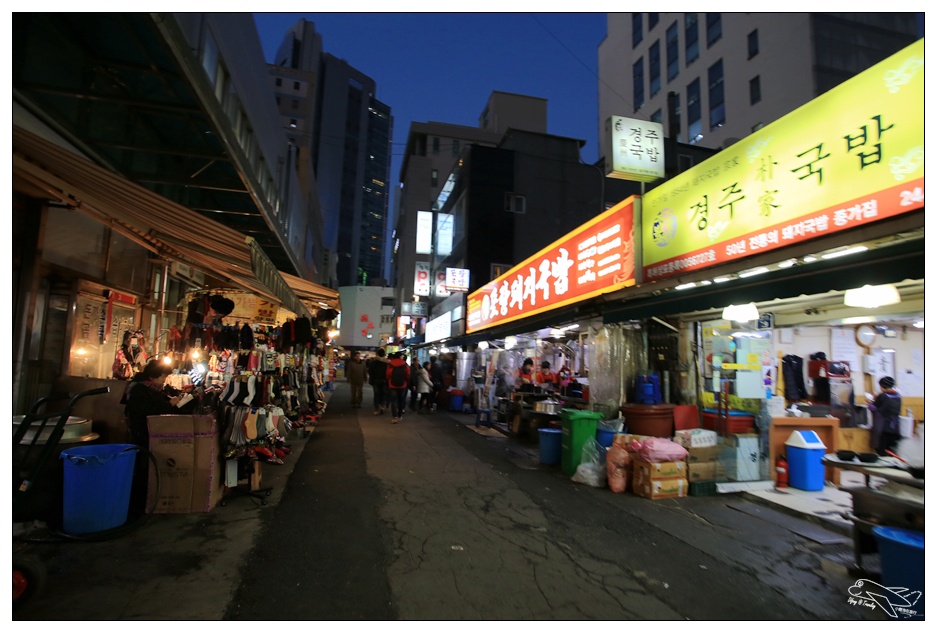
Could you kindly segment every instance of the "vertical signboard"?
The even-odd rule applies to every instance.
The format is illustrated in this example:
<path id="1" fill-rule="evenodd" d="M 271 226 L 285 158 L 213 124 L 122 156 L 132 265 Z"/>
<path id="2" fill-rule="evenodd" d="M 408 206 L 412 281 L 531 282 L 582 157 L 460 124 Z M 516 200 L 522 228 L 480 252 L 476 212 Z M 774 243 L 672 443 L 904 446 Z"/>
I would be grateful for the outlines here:
<path id="1" fill-rule="evenodd" d="M 454 216 L 450 214 L 446 214 L 438 213 L 436 217 L 436 254 L 441 257 L 448 256 L 452 251 L 454 235 Z"/>
<path id="2" fill-rule="evenodd" d="M 415 270 L 414 293 L 417 296 L 430 296 L 431 287 L 430 274 L 430 267 L 428 262 L 417 261 L 415 265 Z"/>
<path id="3" fill-rule="evenodd" d="M 433 225 L 433 213 L 428 211 L 417 211 L 416 250 L 416 254 L 432 254 Z"/>
<path id="4" fill-rule="evenodd" d="M 447 289 L 446 282 L 446 272 L 443 270 L 435 272 L 434 279 L 435 297 L 447 297 L 452 293 Z"/>
<path id="5" fill-rule="evenodd" d="M 664 136 L 662 123 L 653 122 L 619 116 L 611 116 L 606 123 L 606 137 L 611 154 L 611 169 L 607 176 L 615 178 L 643 182 L 652 182 L 665 176 L 664 153 Z"/>

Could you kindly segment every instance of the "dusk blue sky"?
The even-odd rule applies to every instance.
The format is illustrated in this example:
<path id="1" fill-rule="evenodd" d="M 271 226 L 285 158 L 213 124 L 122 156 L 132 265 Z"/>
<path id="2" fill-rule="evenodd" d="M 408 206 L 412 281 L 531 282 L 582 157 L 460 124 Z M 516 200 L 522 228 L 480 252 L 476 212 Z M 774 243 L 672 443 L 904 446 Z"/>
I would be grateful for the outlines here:
<path id="1" fill-rule="evenodd" d="M 581 159 L 593 163 L 598 159 L 597 50 L 606 33 L 606 13 L 254 13 L 267 62 L 271 62 L 286 30 L 301 18 L 314 22 L 323 39 L 323 49 L 375 80 L 378 99 L 390 107 L 394 121 L 391 179 L 394 189 L 398 186 L 401 160 L 411 123 L 434 121 L 475 127 L 492 90 L 522 94 L 547 99 L 548 133 L 586 140 Z"/>

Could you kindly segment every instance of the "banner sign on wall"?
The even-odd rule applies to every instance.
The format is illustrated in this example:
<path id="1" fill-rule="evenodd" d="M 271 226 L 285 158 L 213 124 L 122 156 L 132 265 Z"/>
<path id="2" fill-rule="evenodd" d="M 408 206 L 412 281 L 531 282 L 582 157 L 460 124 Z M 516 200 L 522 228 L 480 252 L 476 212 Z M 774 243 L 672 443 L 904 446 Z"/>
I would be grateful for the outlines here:
<path id="1" fill-rule="evenodd" d="M 415 270 L 414 293 L 417 296 L 430 296 L 430 267 L 428 262 L 417 261 L 415 265 Z"/>
<path id="2" fill-rule="evenodd" d="M 432 254 L 433 225 L 433 213 L 429 211 L 417 211 L 416 254 Z"/>
<path id="3" fill-rule="evenodd" d="M 733 261 L 924 208 L 924 43 L 922 38 L 902 51 L 845 82 L 644 195 L 642 209 L 643 279 L 648 282 Z"/>
<path id="4" fill-rule="evenodd" d="M 467 332 L 470 333 L 568 305 L 575 302 L 635 284 L 635 259 L 634 248 L 633 203 L 636 198 L 632 196 L 586 223 L 468 296 Z"/>
<path id="5" fill-rule="evenodd" d="M 451 312 L 447 312 L 438 317 L 430 320 L 426 323 L 425 333 L 425 343 L 433 342 L 451 337 Z"/>
<path id="6" fill-rule="evenodd" d="M 452 293 L 447 289 L 446 280 L 446 274 L 444 270 L 440 270 L 435 273 L 435 280 L 434 284 L 436 297 L 447 297 Z"/>
<path id="7" fill-rule="evenodd" d="M 662 123 L 653 122 L 619 116 L 611 116 L 606 122 L 606 138 L 611 155 L 611 169 L 607 176 L 620 179 L 644 182 L 652 182 L 665 176 L 664 153 L 664 136 Z"/>

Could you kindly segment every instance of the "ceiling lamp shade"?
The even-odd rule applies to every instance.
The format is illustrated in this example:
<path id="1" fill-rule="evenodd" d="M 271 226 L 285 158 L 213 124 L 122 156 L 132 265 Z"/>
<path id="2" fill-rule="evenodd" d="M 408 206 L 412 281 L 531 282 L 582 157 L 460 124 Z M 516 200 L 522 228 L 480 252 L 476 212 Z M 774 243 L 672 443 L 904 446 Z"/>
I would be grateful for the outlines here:
<path id="1" fill-rule="evenodd" d="M 900 294 L 893 284 L 875 286 L 865 285 L 860 288 L 846 290 L 844 296 L 844 304 L 851 307 L 870 308 L 875 308 L 887 305 L 897 304 L 901 302 Z"/>
<path id="2" fill-rule="evenodd" d="M 759 313 L 757 308 L 753 302 L 741 305 L 730 305 L 723 309 L 722 316 L 723 319 L 735 322 L 746 322 L 759 319 Z"/>

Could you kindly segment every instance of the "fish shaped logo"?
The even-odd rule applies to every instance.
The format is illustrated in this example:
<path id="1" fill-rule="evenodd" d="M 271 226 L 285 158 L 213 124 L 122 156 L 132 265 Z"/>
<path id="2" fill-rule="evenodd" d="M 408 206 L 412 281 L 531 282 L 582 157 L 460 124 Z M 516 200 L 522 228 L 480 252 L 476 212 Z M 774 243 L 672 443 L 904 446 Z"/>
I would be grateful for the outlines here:
<path id="1" fill-rule="evenodd" d="M 848 589 L 849 594 L 857 598 L 874 602 L 892 618 L 897 618 L 900 614 L 910 616 L 906 609 L 912 608 L 921 596 L 921 592 L 902 587 L 887 587 L 875 582 L 865 579 L 860 579 Z"/>

